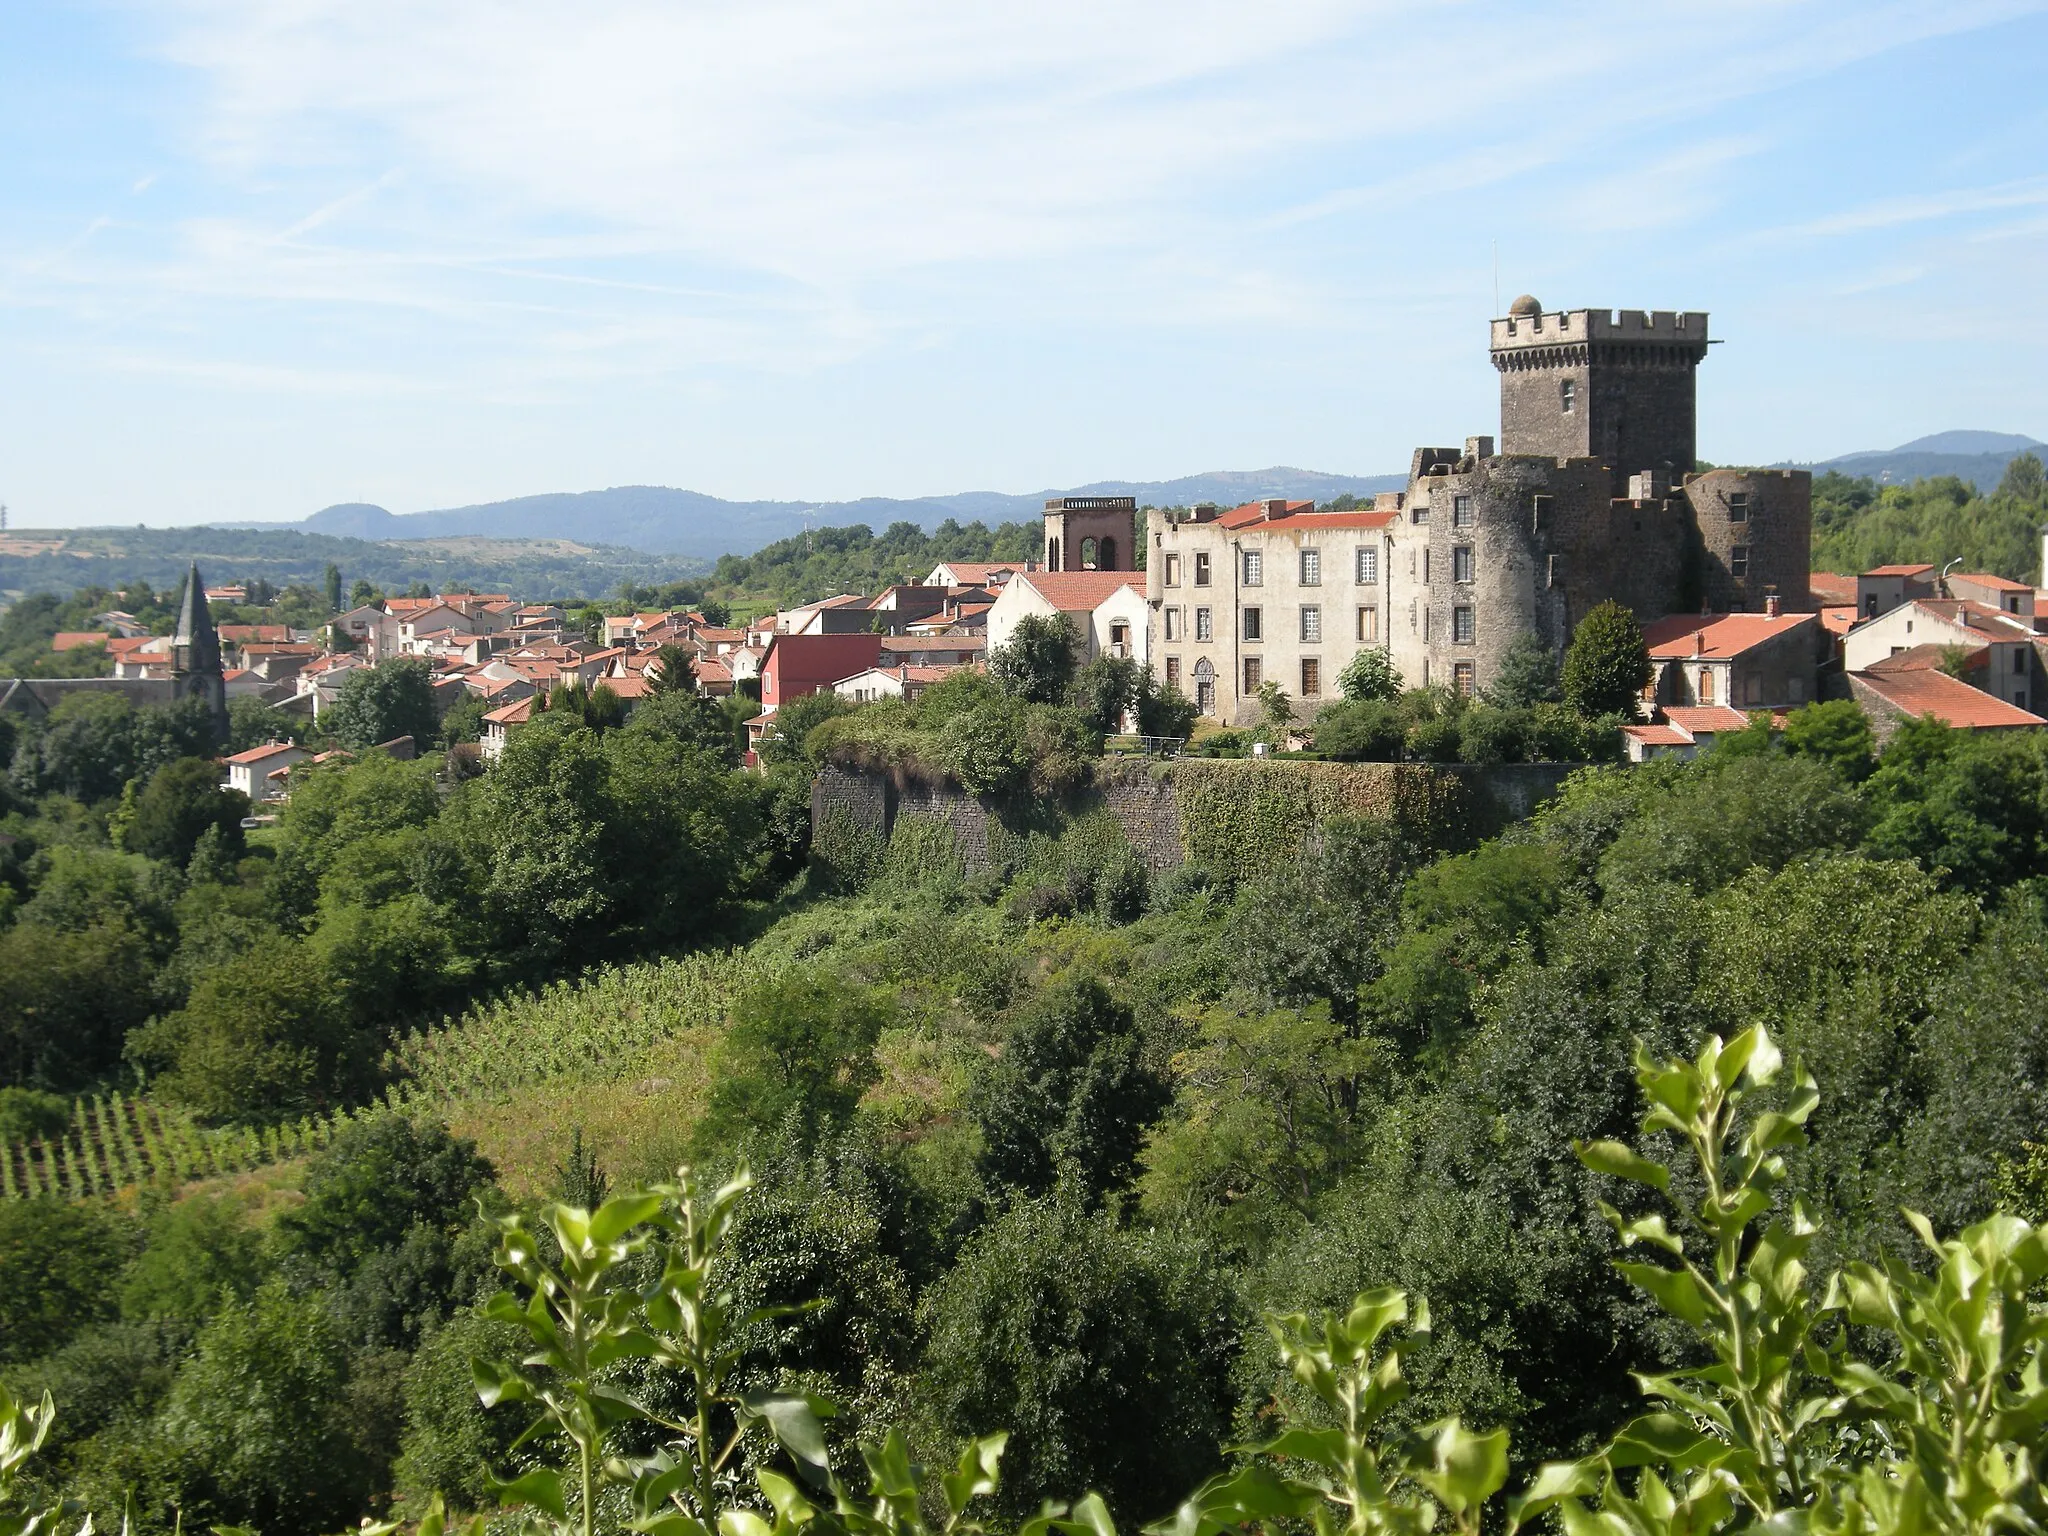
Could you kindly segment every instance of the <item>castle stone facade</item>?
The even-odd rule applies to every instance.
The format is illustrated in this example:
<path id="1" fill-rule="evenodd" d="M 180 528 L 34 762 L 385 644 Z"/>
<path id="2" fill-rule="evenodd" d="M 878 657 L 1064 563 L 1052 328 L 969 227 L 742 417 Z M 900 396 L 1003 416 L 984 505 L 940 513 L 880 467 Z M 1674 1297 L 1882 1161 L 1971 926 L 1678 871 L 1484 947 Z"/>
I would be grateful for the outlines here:
<path id="1" fill-rule="evenodd" d="M 1323 513 L 1304 503 L 1260 502 L 1228 512 L 1203 507 L 1187 518 L 1152 512 L 1148 524 L 1148 595 L 1155 612 L 1154 652 L 1164 673 L 1213 717 L 1235 724 L 1256 718 L 1258 684 L 1275 680 L 1308 712 L 1337 693 L 1336 678 L 1361 646 L 1381 645 L 1409 685 L 1446 685 L 1468 693 L 1489 687 L 1515 640 L 1532 634 L 1560 656 L 1578 622 L 1603 600 L 1621 601 L 1646 622 L 1674 613 L 1761 611 L 1773 597 L 1786 608 L 1809 608 L 1810 476 L 1801 471 L 1697 470 L 1695 369 L 1708 352 L 1708 315 L 1696 312 L 1546 311 L 1525 296 L 1491 326 L 1491 357 L 1500 376 L 1502 437 L 1415 450 L 1406 491 L 1380 496 L 1370 512 Z"/>

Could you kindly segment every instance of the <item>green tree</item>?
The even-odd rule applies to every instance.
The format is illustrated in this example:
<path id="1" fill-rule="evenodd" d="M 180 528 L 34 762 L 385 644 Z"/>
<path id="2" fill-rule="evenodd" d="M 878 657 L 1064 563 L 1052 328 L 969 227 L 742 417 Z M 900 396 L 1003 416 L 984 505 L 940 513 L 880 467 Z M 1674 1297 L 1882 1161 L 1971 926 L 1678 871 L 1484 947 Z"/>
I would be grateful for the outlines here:
<path id="1" fill-rule="evenodd" d="M 308 1166 L 304 1202 L 278 1219 L 278 1251 L 323 1281 L 336 1314 L 359 1344 L 413 1348 L 424 1332 L 442 1323 L 456 1302 L 475 1293 L 484 1275 L 484 1248 L 462 1242 L 475 1223 L 478 1199 L 493 1188 L 494 1170 L 469 1141 L 453 1137 L 444 1127 L 393 1114 L 351 1124 Z"/>
<path id="2" fill-rule="evenodd" d="M 231 1198 L 193 1194 L 161 1208 L 150 1218 L 145 1246 L 120 1280 L 119 1295 L 122 1316 L 136 1322 L 169 1320 L 193 1326 L 201 1325 L 229 1301 L 248 1301 L 265 1273 L 261 1236 L 250 1223 L 240 1204 Z"/>
<path id="3" fill-rule="evenodd" d="M 1997 497 L 2035 505 L 2048 504 L 2048 471 L 2037 453 L 2029 451 L 2018 454 L 2008 462 L 1995 493 Z"/>
<path id="4" fill-rule="evenodd" d="M 657 697 L 674 692 L 695 693 L 697 684 L 693 658 L 687 648 L 670 641 L 658 647 L 645 672 L 650 696 Z"/>
<path id="5" fill-rule="evenodd" d="M 1539 704 L 1560 702 L 1562 698 L 1557 660 L 1549 647 L 1532 633 L 1524 633 L 1516 637 L 1502 657 L 1493 682 L 1485 692 L 1486 700 L 1501 709 L 1522 708 Z"/>
<path id="6" fill-rule="evenodd" d="M 877 1077 L 872 1051 L 894 1013 L 882 996 L 851 983 L 827 968 L 801 967 L 753 987 L 740 998 L 716 1055 L 710 1101 L 696 1139 L 707 1152 L 733 1148 L 750 1135 L 761 1136 L 789 1130 L 805 1148 L 833 1134 L 850 1120 L 862 1093 Z"/>
<path id="7" fill-rule="evenodd" d="M 239 752 L 275 741 L 300 741 L 304 728 L 295 720 L 254 695 L 242 694 L 229 699 L 229 735 L 226 747 L 229 752 Z"/>
<path id="8" fill-rule="evenodd" d="M 1027 615 L 1018 620 L 1005 644 L 993 649 L 987 658 L 988 676 L 1002 692 L 1032 703 L 1055 704 L 1065 699 L 1076 668 L 1077 641 L 1073 628 L 1062 615 Z"/>
<path id="9" fill-rule="evenodd" d="M 1829 763 L 1847 781 L 1860 784 L 1875 768 L 1874 738 L 1868 719 L 1852 699 L 1809 704 L 1788 714 L 1783 732 L 1783 745 L 1792 755 L 1811 757 Z"/>
<path id="10" fill-rule="evenodd" d="M 1168 1089 L 1144 1062 L 1142 1043 L 1130 1008 L 1114 1000 L 1099 979 L 1085 976 L 1049 989 L 1014 1023 L 1000 1058 L 982 1072 L 973 1094 L 973 1111 L 985 1143 L 980 1165 L 988 1180 L 1033 1195 L 1065 1183 L 1091 1199 L 1123 1186 L 1132 1176 L 1145 1128 L 1165 1106 Z"/>
<path id="11" fill-rule="evenodd" d="M 1028 781 L 1033 760 L 1022 713 L 1010 699 L 997 699 L 977 706 L 949 719 L 939 733 L 938 751 L 946 767 L 971 794 L 1004 795 L 1017 791 Z"/>
<path id="12" fill-rule="evenodd" d="M 1586 719 L 1615 713 L 1636 719 L 1642 690 L 1651 682 L 1652 670 L 1644 635 L 1633 612 L 1612 600 L 1596 605 L 1577 626 L 1563 663 L 1562 686 L 1565 702 Z"/>
<path id="13" fill-rule="evenodd" d="M 0 1201 L 0 1271 L 7 1279 L 0 1287 L 0 1365 L 30 1361 L 52 1352 L 85 1328 L 113 1315 L 113 1284 L 133 1248 L 128 1224 L 102 1205 L 49 1198 Z"/>
<path id="14" fill-rule="evenodd" d="M 1400 674 L 1393 666 L 1389 652 L 1378 647 L 1366 646 L 1357 651 L 1339 674 L 1338 682 L 1343 697 L 1348 700 L 1391 701 L 1399 697 L 1405 687 Z"/>
<path id="15" fill-rule="evenodd" d="M 0 1084 L 26 1084 L 60 1088 L 83 1087 L 119 1062 L 125 1037 L 152 1011 L 154 957 L 134 928 L 117 919 L 66 931 L 24 918 L 0 933 Z"/>
<path id="16" fill-rule="evenodd" d="M 1121 732 L 1126 716 L 1137 703 L 1140 684 L 1140 667 L 1134 660 L 1105 653 L 1090 660 L 1075 673 L 1068 695 L 1071 706 L 1086 716 L 1097 729 L 1106 734 Z"/>
<path id="17" fill-rule="evenodd" d="M 421 658 L 406 656 L 386 660 L 375 667 L 355 668 L 347 675 L 334 705 L 323 714 L 323 727 L 339 742 L 358 750 L 410 735 L 422 748 L 438 741 L 438 723 L 430 665 Z"/>
<path id="18" fill-rule="evenodd" d="M 248 1302 L 227 1305 L 199 1335 L 191 1362 L 180 1371 L 160 1423 L 164 1457 L 179 1469 L 185 1518 L 245 1522 L 260 1529 L 312 1531 L 342 1527 L 365 1506 L 378 1471 L 361 1452 L 350 1418 L 347 1351 L 319 1296 L 294 1297 L 281 1282 L 272 1282 Z"/>
<path id="19" fill-rule="evenodd" d="M 1140 671 L 1135 704 L 1138 729 L 1141 735 L 1183 741 L 1191 735 L 1198 716 L 1197 705 L 1172 684 L 1159 681 L 1149 664 Z"/>
<path id="20" fill-rule="evenodd" d="M 368 1085 L 375 1072 L 375 1050 L 335 997 L 330 979 L 312 959 L 302 941 L 271 935 L 201 979 L 184 1007 L 131 1036 L 130 1055 L 164 1070 L 158 1084 L 167 1096 L 215 1119 L 260 1123 L 332 1110 Z"/>
<path id="21" fill-rule="evenodd" d="M 332 612 L 340 612 L 342 605 L 342 575 L 337 565 L 330 563 L 325 566 L 323 577 L 323 588 L 328 610 Z"/>
<path id="22" fill-rule="evenodd" d="M 232 855 L 239 855 L 243 841 L 241 822 L 250 808 L 246 794 L 221 786 L 218 766 L 206 759 L 190 758 L 174 761 L 156 770 L 136 800 L 135 813 L 124 834 L 127 848 L 183 868 L 202 835 L 213 829 Z"/>
<path id="23" fill-rule="evenodd" d="M 768 765 L 801 764 L 814 768 L 816 764 L 807 751 L 806 742 L 810 732 L 825 721 L 850 712 L 857 706 L 829 688 L 789 700 L 779 706 L 772 718 L 772 726 L 760 750 L 761 760 Z"/>
<path id="24" fill-rule="evenodd" d="M 922 1412 L 941 1433 L 972 1434 L 994 1424 L 1010 1428 L 999 1507 L 1018 1520 L 1077 1486 L 1096 1490 L 1126 1520 L 1170 1509 L 1193 1479 L 1215 1464 L 1228 1417 L 1229 1369 L 1236 1341 L 1229 1290 L 1198 1238 L 1120 1230 L 1108 1215 L 1088 1215 L 1067 1201 L 1024 1202 L 970 1240 L 955 1267 L 926 1296 L 920 1313 L 927 1344 L 917 1386 Z"/>

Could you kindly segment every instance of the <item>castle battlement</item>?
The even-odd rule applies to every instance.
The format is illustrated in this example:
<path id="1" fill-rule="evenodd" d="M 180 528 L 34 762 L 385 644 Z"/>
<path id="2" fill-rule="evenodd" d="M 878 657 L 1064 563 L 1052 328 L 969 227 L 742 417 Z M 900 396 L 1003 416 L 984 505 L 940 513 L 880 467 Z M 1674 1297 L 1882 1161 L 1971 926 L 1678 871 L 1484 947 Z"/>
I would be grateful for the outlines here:
<path id="1" fill-rule="evenodd" d="M 1491 323 L 1491 347 L 1495 353 L 1595 342 L 1682 345 L 1703 348 L 1708 344 L 1708 313 L 1685 311 L 1585 310 L 1544 313 L 1539 310 L 1512 314 Z"/>

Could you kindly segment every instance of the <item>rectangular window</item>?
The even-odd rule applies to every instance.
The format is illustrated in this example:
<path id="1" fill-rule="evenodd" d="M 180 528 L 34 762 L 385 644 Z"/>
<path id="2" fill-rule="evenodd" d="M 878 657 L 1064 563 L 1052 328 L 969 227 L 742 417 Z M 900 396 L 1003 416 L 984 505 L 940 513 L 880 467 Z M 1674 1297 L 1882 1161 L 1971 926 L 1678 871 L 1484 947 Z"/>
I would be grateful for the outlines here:
<path id="1" fill-rule="evenodd" d="M 1206 642 L 1213 639 L 1212 611 L 1208 606 L 1199 606 L 1194 611 L 1194 637 L 1197 642 Z"/>
<path id="2" fill-rule="evenodd" d="M 1474 608 L 1468 605 L 1460 605 L 1453 608 L 1453 642 L 1467 644 L 1473 643 L 1475 627 Z"/>
<path id="3" fill-rule="evenodd" d="M 1170 642 L 1182 639 L 1183 611 L 1177 606 L 1169 606 L 1164 609 L 1164 639 Z"/>
<path id="4" fill-rule="evenodd" d="M 1474 664 L 1470 662 L 1456 662 L 1453 671 L 1453 686 L 1459 696 L 1470 698 L 1474 691 Z"/>
<path id="5" fill-rule="evenodd" d="M 1181 659 L 1175 655 L 1165 659 L 1165 679 L 1168 686 L 1178 687 L 1181 682 L 1182 673 L 1181 666 Z"/>
<path id="6" fill-rule="evenodd" d="M 1315 605 L 1304 605 L 1300 611 L 1300 638 L 1303 643 L 1320 643 L 1322 637 L 1321 614 L 1320 607 Z"/>
<path id="7" fill-rule="evenodd" d="M 1180 555 L 1167 553 L 1164 557 L 1163 576 L 1163 584 L 1167 586 L 1179 586 L 1180 568 Z"/>
<path id="8" fill-rule="evenodd" d="M 1320 585 L 1320 553 L 1318 549 L 1307 548 L 1300 551 L 1300 584 L 1306 586 Z"/>
<path id="9" fill-rule="evenodd" d="M 1242 554 L 1243 586 L 1262 586 L 1262 552 L 1254 550 L 1245 550 Z"/>
<path id="10" fill-rule="evenodd" d="M 1378 551 L 1374 548 L 1361 546 L 1355 552 L 1355 580 L 1357 584 L 1364 585 L 1376 584 L 1378 580 Z"/>
<path id="11" fill-rule="evenodd" d="M 1194 557 L 1193 585 L 1204 588 L 1210 584 L 1210 555 L 1205 552 L 1197 552 Z"/>
<path id="12" fill-rule="evenodd" d="M 1378 641 L 1378 609 L 1372 606 L 1365 606 L 1357 609 L 1357 640 L 1361 643 L 1372 643 Z"/>
<path id="13" fill-rule="evenodd" d="M 1411 523 L 1418 525 L 1428 523 L 1429 509 L 1426 503 L 1418 503 L 1411 507 Z"/>
<path id="14" fill-rule="evenodd" d="M 1431 638 L 1431 612 L 1427 605 L 1423 605 L 1421 613 L 1421 631 L 1422 637 L 1425 642 Z"/>
<path id="15" fill-rule="evenodd" d="M 1748 572 L 1750 549 L 1748 545 L 1736 545 L 1731 548 L 1729 566 L 1731 576 L 1738 580 L 1746 579 Z"/>
<path id="16" fill-rule="evenodd" d="M 1472 583 L 1475 579 L 1475 552 L 1472 546 L 1458 546 L 1453 548 L 1453 581 L 1459 583 Z"/>
<path id="17" fill-rule="evenodd" d="M 1243 609 L 1242 638 L 1248 642 L 1262 640 L 1262 610 L 1258 607 L 1247 607 Z"/>
<path id="18" fill-rule="evenodd" d="M 1248 697 L 1257 695 L 1263 681 L 1262 660 L 1258 657 L 1248 657 L 1243 660 L 1243 684 L 1242 693 Z"/>
<path id="19" fill-rule="evenodd" d="M 1431 578 L 1431 551 L 1425 547 L 1421 552 L 1421 579 L 1424 584 L 1428 584 Z"/>
<path id="20" fill-rule="evenodd" d="M 1748 494 L 1744 492 L 1731 492 L 1728 497 L 1728 515 L 1730 523 L 1747 523 L 1749 516 Z"/>
<path id="21" fill-rule="evenodd" d="M 1303 697 L 1314 697 L 1320 695 L 1320 664 L 1318 658 L 1304 658 L 1301 662 L 1301 693 Z"/>
<path id="22" fill-rule="evenodd" d="M 1553 498 L 1546 494 L 1537 494 L 1532 497 L 1532 531 L 1537 534 L 1542 534 L 1548 531 L 1552 512 Z"/>
<path id="23" fill-rule="evenodd" d="M 1458 495 L 1453 497 L 1453 526 L 1458 529 L 1472 526 L 1473 517 L 1471 497 L 1467 495 Z"/>

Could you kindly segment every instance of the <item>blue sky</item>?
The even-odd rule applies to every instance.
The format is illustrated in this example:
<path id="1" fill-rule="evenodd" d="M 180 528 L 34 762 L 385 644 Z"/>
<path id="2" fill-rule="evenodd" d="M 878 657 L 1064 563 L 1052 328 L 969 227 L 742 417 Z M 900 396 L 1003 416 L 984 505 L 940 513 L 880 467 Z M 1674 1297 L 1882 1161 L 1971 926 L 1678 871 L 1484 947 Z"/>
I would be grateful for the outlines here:
<path id="1" fill-rule="evenodd" d="M 69 6 L 0 0 L 0 494 L 17 526 L 293 517 L 352 498 L 406 511 L 547 490 L 658 482 L 734 497 L 817 498 L 1011 490 L 1282 463 L 1359 474 L 1403 469 L 1410 447 L 1495 430 L 1484 324 L 1499 302 L 1707 309 L 1725 340 L 1701 370 L 1701 453 L 1721 463 L 1821 457 L 1961 426 L 2048 435 L 2042 320 L 2048 261 L 2048 3 L 1434 3 L 1111 0 L 719 0 L 185 0 Z"/>

